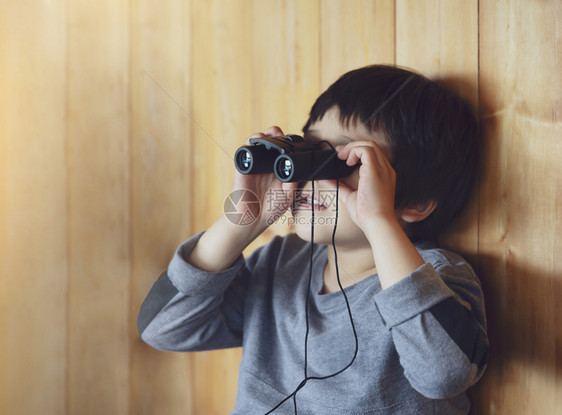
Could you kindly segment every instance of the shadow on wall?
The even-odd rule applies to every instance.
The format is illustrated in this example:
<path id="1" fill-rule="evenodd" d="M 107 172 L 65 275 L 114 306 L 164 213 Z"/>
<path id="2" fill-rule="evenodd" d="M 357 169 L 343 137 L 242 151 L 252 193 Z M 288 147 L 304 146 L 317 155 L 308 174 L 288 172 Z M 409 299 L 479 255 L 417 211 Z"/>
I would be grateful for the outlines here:
<path id="1" fill-rule="evenodd" d="M 508 248 L 504 258 L 481 255 L 479 259 L 479 273 L 485 295 L 490 347 L 488 368 L 481 381 L 472 390 L 473 414 L 489 414 L 491 408 L 502 408 L 504 399 L 517 400 L 515 396 L 509 396 L 513 392 L 528 391 L 529 378 L 533 374 L 549 383 L 562 379 L 562 341 L 560 334 L 560 319 L 556 309 L 562 298 L 562 280 L 555 278 L 544 270 L 532 269 L 521 263 Z M 510 385 L 514 386 L 513 390 L 508 390 Z"/>
<path id="2" fill-rule="evenodd" d="M 558 218 L 557 207 L 559 190 L 551 174 L 558 169 L 558 161 L 540 146 L 550 142 L 550 138 L 523 121 L 531 116 L 523 98 L 516 102 L 501 100 L 493 79 L 480 76 L 480 105 L 481 127 L 484 133 L 483 154 L 480 189 L 478 274 L 482 282 L 486 303 L 490 348 L 488 368 L 481 382 L 473 388 L 473 414 L 520 413 L 555 410 L 556 400 L 556 387 L 560 388 L 562 383 L 562 324 L 557 307 L 562 301 L 562 275 L 557 275 L 556 255 Z M 530 138 L 537 152 L 529 152 Z"/>
<path id="3" fill-rule="evenodd" d="M 562 303 L 562 275 L 556 275 L 556 228 L 559 224 L 556 214 L 559 199 L 555 195 L 559 190 L 551 176 L 557 169 L 553 155 L 540 150 L 534 153 L 527 151 L 528 136 L 536 136 L 535 145 L 549 142 L 530 126 L 519 123 L 528 115 L 528 109 L 519 105 L 510 109 L 509 114 L 501 112 L 503 102 L 497 95 L 497 89 L 492 79 L 481 78 L 479 104 L 480 125 L 483 133 L 480 181 L 470 205 L 446 238 L 452 248 L 470 260 L 481 280 L 485 298 L 490 347 L 488 368 L 482 379 L 470 392 L 473 404 L 472 415 L 538 412 L 541 408 L 548 413 L 556 413 L 556 388 L 562 387 L 562 320 L 556 307 Z M 470 101 L 475 84 L 460 78 L 443 78 L 441 82 Z M 540 209 L 536 201 L 541 200 Z M 476 245 L 479 252 L 474 251 Z"/>

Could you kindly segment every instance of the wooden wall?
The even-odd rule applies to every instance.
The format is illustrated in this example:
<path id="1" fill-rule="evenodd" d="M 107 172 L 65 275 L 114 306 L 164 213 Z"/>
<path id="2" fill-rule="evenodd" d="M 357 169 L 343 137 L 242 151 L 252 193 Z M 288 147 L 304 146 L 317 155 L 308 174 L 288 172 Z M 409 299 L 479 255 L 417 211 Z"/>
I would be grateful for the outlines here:
<path id="1" fill-rule="evenodd" d="M 135 316 L 144 297 L 180 242 L 211 223 L 220 213 L 233 176 L 232 153 L 247 136 L 277 123 L 288 132 L 299 132 L 315 97 L 344 71 L 371 63 L 396 63 L 446 81 L 479 108 L 485 138 L 481 181 L 466 214 L 444 241 L 464 253 L 479 269 L 487 300 L 491 347 L 489 368 L 482 382 L 473 390 L 474 414 L 562 414 L 562 324 L 559 306 L 562 302 L 562 224 L 561 65 L 560 58 L 562 3 L 556 0 L 529 1 L 459 0 L 165 0 L 34 1 L 0 0 L 0 368 L 0 414 L 225 414 L 233 407 L 240 350 L 187 354 L 157 352 L 139 341 Z M 276 226 L 260 242 L 285 229 Z"/>

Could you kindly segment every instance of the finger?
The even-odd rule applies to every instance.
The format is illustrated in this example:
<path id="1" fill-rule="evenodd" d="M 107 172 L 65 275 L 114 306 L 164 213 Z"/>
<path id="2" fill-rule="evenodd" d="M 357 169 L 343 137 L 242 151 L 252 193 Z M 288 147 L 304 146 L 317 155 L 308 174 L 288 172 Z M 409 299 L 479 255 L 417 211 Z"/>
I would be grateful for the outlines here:
<path id="1" fill-rule="evenodd" d="M 356 141 L 349 144 L 350 149 L 360 147 L 366 147 L 371 149 L 375 154 L 380 166 L 384 166 L 391 167 L 391 164 L 389 158 L 385 152 L 381 145 L 380 145 L 374 141 Z M 387 152 L 390 152 L 390 149 L 387 149 Z"/>
<path id="2" fill-rule="evenodd" d="M 372 148 L 368 147 L 353 147 L 350 152 L 347 159 L 347 165 L 352 166 L 356 165 L 357 163 L 361 162 L 361 164 L 367 166 L 372 165 L 376 165 L 378 168 L 378 159 L 375 153 Z"/>
<path id="3" fill-rule="evenodd" d="M 355 148 L 365 147 L 366 148 L 372 148 L 373 142 L 367 141 L 353 141 L 341 146 L 336 146 L 336 150 L 338 153 L 338 157 L 343 160 L 347 160 Z M 354 164 L 348 163 L 348 165 L 353 165 Z"/>
<path id="4" fill-rule="evenodd" d="M 362 164 L 371 164 L 378 169 L 382 169 L 387 171 L 392 169 L 391 165 L 383 151 L 375 142 L 355 142 L 352 144 L 347 145 L 345 149 L 342 149 L 341 154 L 346 157 L 347 165 L 351 166 L 356 165 L 360 160 Z"/>
<path id="5" fill-rule="evenodd" d="M 349 153 L 346 162 L 347 165 L 352 166 L 356 165 L 360 160 L 361 162 L 361 157 L 366 153 L 360 149 L 362 148 L 352 148 Z M 363 160 L 362 163 L 366 164 L 365 160 Z"/>
<path id="6" fill-rule="evenodd" d="M 280 127 L 276 126 L 273 126 L 267 129 L 263 132 L 266 136 L 270 136 L 275 137 L 284 136 L 284 134 Z"/>
<path id="7" fill-rule="evenodd" d="M 351 152 L 351 147 L 350 147 L 347 145 L 339 145 L 341 146 L 336 146 L 335 149 L 337 153 L 339 159 L 343 160 L 347 160 L 350 150 Z"/>
<path id="8" fill-rule="evenodd" d="M 352 149 L 347 160 L 347 165 L 354 165 L 359 161 L 361 162 L 361 166 L 359 170 L 360 178 L 362 177 L 366 178 L 374 175 L 384 177 L 388 177 L 394 175 L 394 171 L 382 154 L 378 155 L 372 148 L 362 147 L 358 147 L 353 149 Z M 380 157 L 382 157 L 382 163 L 380 158 Z"/>

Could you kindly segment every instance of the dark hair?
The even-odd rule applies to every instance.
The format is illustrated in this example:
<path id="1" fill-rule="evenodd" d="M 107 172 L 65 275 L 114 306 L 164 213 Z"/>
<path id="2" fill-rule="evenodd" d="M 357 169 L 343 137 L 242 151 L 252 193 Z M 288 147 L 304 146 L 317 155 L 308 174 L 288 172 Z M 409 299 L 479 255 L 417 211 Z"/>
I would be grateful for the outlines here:
<path id="1" fill-rule="evenodd" d="M 412 239 L 426 239 L 435 237 L 449 226 L 465 205 L 478 174 L 479 153 L 478 126 L 476 118 L 468 104 L 450 92 L 442 85 L 423 76 L 401 68 L 383 65 L 373 65 L 351 71 L 343 75 L 318 98 L 312 107 L 309 118 L 303 129 L 305 133 L 313 122 L 321 119 L 328 110 L 335 107 L 339 110 L 342 126 L 355 122 L 363 124 L 371 132 L 379 130 L 383 132 L 392 149 L 392 164 L 397 174 L 395 209 L 399 209 L 434 200 L 438 204 L 433 213 L 425 220 L 407 225 L 406 231 Z"/>

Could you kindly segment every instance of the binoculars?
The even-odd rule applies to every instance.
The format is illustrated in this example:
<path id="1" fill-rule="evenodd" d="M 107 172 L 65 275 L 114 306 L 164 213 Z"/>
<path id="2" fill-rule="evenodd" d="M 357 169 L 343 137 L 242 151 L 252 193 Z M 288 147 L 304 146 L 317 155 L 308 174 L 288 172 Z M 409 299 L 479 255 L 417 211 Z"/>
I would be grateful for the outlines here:
<path id="1" fill-rule="evenodd" d="M 297 182 L 313 180 L 324 180 L 349 176 L 357 166 L 347 166 L 346 162 L 339 159 L 334 149 L 322 149 L 322 143 L 313 143 L 305 140 L 299 135 L 288 135 L 283 137 L 249 138 L 250 145 L 242 146 L 236 151 L 234 159 L 236 169 L 242 174 L 261 174 L 273 172 L 280 182 Z"/>

